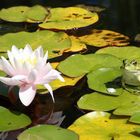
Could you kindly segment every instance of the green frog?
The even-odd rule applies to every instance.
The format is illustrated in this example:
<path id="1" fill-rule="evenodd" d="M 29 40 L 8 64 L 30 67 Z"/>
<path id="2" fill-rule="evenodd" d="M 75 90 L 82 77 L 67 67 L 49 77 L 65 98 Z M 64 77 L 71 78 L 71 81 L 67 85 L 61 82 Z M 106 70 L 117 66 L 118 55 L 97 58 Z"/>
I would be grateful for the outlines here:
<path id="1" fill-rule="evenodd" d="M 129 88 L 129 92 L 131 88 L 131 91 L 140 92 L 140 60 L 138 59 L 135 60 L 124 60 L 123 63 L 122 71 L 123 69 L 122 83 L 123 87 L 128 90 Z"/>

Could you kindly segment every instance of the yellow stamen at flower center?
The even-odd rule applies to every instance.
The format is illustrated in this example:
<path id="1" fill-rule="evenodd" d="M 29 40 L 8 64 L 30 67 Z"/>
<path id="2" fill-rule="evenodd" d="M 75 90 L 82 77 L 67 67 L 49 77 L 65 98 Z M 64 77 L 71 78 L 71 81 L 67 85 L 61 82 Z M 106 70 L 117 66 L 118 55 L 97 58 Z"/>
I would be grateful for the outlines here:
<path id="1" fill-rule="evenodd" d="M 26 57 L 24 58 L 18 60 L 18 61 L 23 64 L 25 62 L 27 62 L 32 65 L 36 65 L 37 63 L 37 58 L 35 57 Z"/>

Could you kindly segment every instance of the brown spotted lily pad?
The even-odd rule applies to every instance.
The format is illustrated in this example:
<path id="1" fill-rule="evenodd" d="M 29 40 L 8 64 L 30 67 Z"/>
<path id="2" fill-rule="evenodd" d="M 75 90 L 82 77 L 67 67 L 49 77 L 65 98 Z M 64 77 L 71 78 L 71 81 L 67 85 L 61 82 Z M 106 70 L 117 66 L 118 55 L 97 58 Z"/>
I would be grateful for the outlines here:
<path id="1" fill-rule="evenodd" d="M 46 22 L 43 23 L 38 26 L 45 29 L 51 29 L 64 30 L 76 28 L 80 28 L 83 27 L 88 26 L 98 21 L 98 14 L 95 12 L 91 12 L 85 9 L 77 7 L 69 7 L 65 8 L 51 8 L 50 11 L 50 15 L 47 19 Z"/>
<path id="2" fill-rule="evenodd" d="M 83 36 L 80 36 L 79 38 L 80 40 L 88 45 L 89 45 L 97 47 L 113 46 L 125 46 L 129 44 L 129 39 L 128 37 L 124 35 L 113 31 L 107 30 L 100 30 L 94 29 L 87 34 Z"/>

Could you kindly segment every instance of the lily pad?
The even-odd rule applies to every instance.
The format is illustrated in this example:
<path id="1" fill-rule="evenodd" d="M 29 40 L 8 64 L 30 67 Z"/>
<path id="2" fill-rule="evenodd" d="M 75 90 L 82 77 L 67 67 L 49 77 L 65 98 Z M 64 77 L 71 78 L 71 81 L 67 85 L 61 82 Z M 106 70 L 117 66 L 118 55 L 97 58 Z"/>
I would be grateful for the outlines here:
<path id="1" fill-rule="evenodd" d="M 50 16 L 46 21 L 46 23 L 39 24 L 39 27 L 47 29 L 54 29 L 65 30 L 74 28 L 78 28 L 87 26 L 92 24 L 98 21 L 98 17 L 97 13 L 93 13 L 89 11 L 82 8 L 74 7 L 70 7 L 66 8 L 51 8 L 50 11 Z"/>
<path id="2" fill-rule="evenodd" d="M 33 127 L 26 130 L 18 136 L 18 140 L 78 140 L 78 135 L 72 131 L 65 129 L 63 129 L 63 128 L 51 125 L 40 125 Z"/>
<path id="3" fill-rule="evenodd" d="M 24 114 L 20 113 L 16 113 L 12 112 L 5 108 L 1 106 L 0 107 L 0 115 L 1 113 L 0 118 L 0 131 L 7 131 L 14 130 L 18 129 L 23 128 L 31 124 L 31 121 L 29 117 Z"/>
<path id="4" fill-rule="evenodd" d="M 7 52 L 5 51 L 10 50 L 12 45 L 16 45 L 19 48 L 24 48 L 26 44 L 30 44 L 33 49 L 34 49 L 41 45 L 43 47 L 44 51 L 46 51 L 48 50 L 50 58 L 62 55 L 63 51 L 71 47 L 71 42 L 69 38 L 66 33 L 61 32 L 55 33 L 55 32 L 44 30 L 46 31 L 40 31 L 31 33 L 27 32 L 11 33 L 4 35 L 0 37 L 0 43 L 1 45 L 0 52 Z"/>
<path id="5" fill-rule="evenodd" d="M 120 104 L 120 102 L 116 99 L 118 98 L 114 98 L 111 96 L 109 96 L 94 92 L 95 93 L 88 94 L 81 97 L 78 102 L 78 107 L 82 109 L 90 110 L 103 111 L 108 111 L 116 109 Z"/>
<path id="6" fill-rule="evenodd" d="M 122 59 L 135 59 L 140 57 L 140 48 L 133 46 L 130 46 L 126 47 L 109 47 L 101 49 L 96 52 L 98 54 L 109 54 L 113 55 Z"/>
<path id="7" fill-rule="evenodd" d="M 97 91 L 111 95 L 120 95 L 122 91 L 121 86 L 120 88 L 117 84 L 113 83 L 114 80 L 122 75 L 122 71 L 120 69 L 112 68 L 100 68 L 96 70 L 91 71 L 93 72 L 88 73 L 87 77 L 88 79 L 88 84 L 89 88 L 93 89 L 93 90 Z"/>
<path id="8" fill-rule="evenodd" d="M 36 5 L 32 7 L 27 11 L 26 15 L 27 19 L 27 21 L 32 22 L 43 22 L 45 19 L 48 14 L 49 16 L 49 12 L 43 7 L 39 5 Z"/>
<path id="9" fill-rule="evenodd" d="M 116 119 L 110 119 L 110 114 L 108 113 L 102 112 L 96 111 L 98 112 L 91 112 L 77 119 L 69 128 L 71 130 L 75 131 L 80 136 L 80 140 L 113 140 L 111 139 L 118 140 L 126 140 L 124 139 L 131 140 L 139 140 L 140 138 L 140 137 L 137 136 L 132 134 L 132 132 L 140 125 L 132 124 L 127 123 L 128 120 L 126 119 L 120 119 L 122 118 Z"/>
<path id="10" fill-rule="evenodd" d="M 118 58 L 111 55 L 105 54 L 101 55 L 97 54 L 90 54 L 86 55 L 76 54 L 77 55 L 73 55 L 69 57 L 63 61 L 58 65 L 58 70 L 60 71 L 64 74 L 70 77 L 78 77 L 86 74 L 95 69 L 103 67 L 119 67 L 123 64 L 122 63 Z"/>
<path id="11" fill-rule="evenodd" d="M 0 12 L 0 18 L 3 20 L 11 22 L 29 22 L 34 23 L 43 22 L 48 15 L 49 15 L 49 11 L 43 7 L 39 5 L 36 5 L 32 7 L 22 6 L 17 6 L 5 9 L 2 9 Z"/>
<path id="12" fill-rule="evenodd" d="M 98 47 L 113 46 L 113 45 L 116 46 L 125 46 L 129 44 L 129 39 L 128 37 L 124 35 L 113 31 L 107 30 L 100 30 L 94 29 L 92 30 L 87 34 L 83 36 L 79 37 L 80 40 L 85 43 L 92 46 Z"/>
<path id="13" fill-rule="evenodd" d="M 129 120 L 131 122 L 135 123 L 140 124 L 140 112 L 136 112 L 138 113 L 133 114 Z"/>
<path id="14" fill-rule="evenodd" d="M 118 99 L 120 101 L 120 105 L 113 113 L 113 114 L 118 115 L 125 115 L 130 116 L 134 114 L 135 113 L 140 112 L 140 99 L 139 95 L 135 95 L 135 94 L 124 91 L 124 93 L 119 96 Z"/>
<path id="15" fill-rule="evenodd" d="M 87 48 L 85 44 L 86 43 L 83 43 L 78 39 L 74 36 L 69 36 L 71 40 L 71 44 L 72 42 L 71 47 L 71 48 L 67 50 L 64 51 L 67 52 L 77 52 L 85 50 L 87 50 Z"/>
<path id="16" fill-rule="evenodd" d="M 78 106 L 82 109 L 102 111 L 107 111 L 114 110 L 113 114 L 118 115 L 123 115 L 130 116 L 134 114 L 135 113 L 140 112 L 140 100 L 139 96 L 133 94 L 126 91 L 122 89 L 122 94 L 118 96 L 111 96 L 99 93 L 95 93 L 82 96 L 78 102 Z"/>
<path id="17" fill-rule="evenodd" d="M 12 22 L 22 22 L 26 21 L 26 13 L 30 8 L 26 6 L 15 6 L 17 7 L 13 7 L 6 9 L 2 9 L 0 12 L 0 17 L 3 21 L 4 20 Z"/>

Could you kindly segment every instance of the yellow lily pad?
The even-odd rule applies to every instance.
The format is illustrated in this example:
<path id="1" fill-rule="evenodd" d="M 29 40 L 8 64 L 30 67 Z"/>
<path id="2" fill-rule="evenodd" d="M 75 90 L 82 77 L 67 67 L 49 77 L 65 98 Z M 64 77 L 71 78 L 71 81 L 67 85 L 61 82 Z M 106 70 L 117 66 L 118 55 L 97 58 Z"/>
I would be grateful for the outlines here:
<path id="1" fill-rule="evenodd" d="M 74 28 L 78 28 L 87 26 L 92 24 L 98 21 L 98 17 L 97 13 L 93 13 L 85 9 L 77 7 L 70 7 L 66 8 L 54 8 L 50 9 L 50 16 L 46 21 L 46 23 L 43 23 L 39 25 L 39 27 L 47 29 L 54 29 L 65 30 Z"/>
<path id="2" fill-rule="evenodd" d="M 87 50 L 86 44 L 81 42 L 81 41 L 74 36 L 69 36 L 71 40 L 71 47 L 67 50 L 63 52 L 78 52 L 83 50 Z"/>
<path id="3" fill-rule="evenodd" d="M 128 119 L 121 118 L 117 119 L 118 118 L 112 119 L 110 119 L 110 114 L 108 113 L 97 111 L 95 112 L 91 112 L 77 119 L 69 128 L 71 130 L 72 130 L 78 134 L 79 134 L 80 140 L 117 140 L 139 140 L 140 138 L 140 137 L 137 136 L 132 134 L 132 132 L 140 125 L 127 123 Z"/>
<path id="4" fill-rule="evenodd" d="M 94 29 L 92 30 L 87 34 L 83 36 L 80 36 L 79 39 L 83 42 L 89 45 L 97 47 L 113 46 L 125 46 L 129 44 L 129 39 L 128 37 L 124 35 L 113 31 L 107 30 L 100 30 Z"/>

